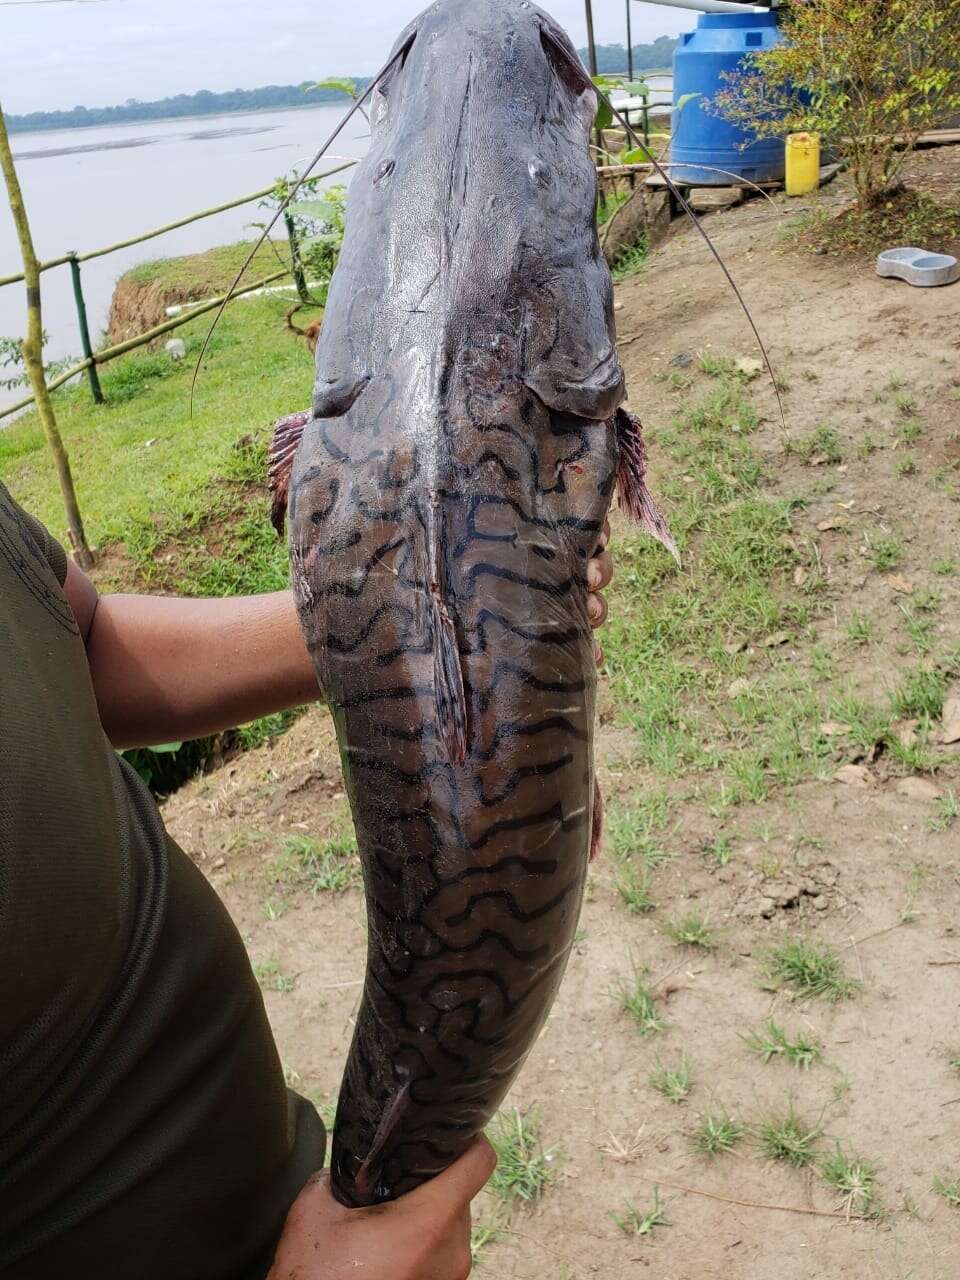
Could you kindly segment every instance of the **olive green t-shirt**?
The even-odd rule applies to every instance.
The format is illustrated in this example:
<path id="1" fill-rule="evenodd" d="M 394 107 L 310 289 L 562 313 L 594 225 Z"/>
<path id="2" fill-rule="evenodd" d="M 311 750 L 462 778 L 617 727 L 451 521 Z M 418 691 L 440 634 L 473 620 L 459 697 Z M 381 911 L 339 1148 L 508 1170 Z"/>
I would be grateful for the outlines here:
<path id="1" fill-rule="evenodd" d="M 143 781 L 112 750 L 101 728 L 83 642 L 61 588 L 67 568 L 63 550 L 16 505 L 0 483 L 0 1277 L 4 1280 L 250 1280 L 264 1276 L 288 1209 L 311 1173 L 322 1165 L 325 1135 L 314 1108 L 287 1091 L 260 994 L 239 936 L 208 882 L 167 835 Z"/>

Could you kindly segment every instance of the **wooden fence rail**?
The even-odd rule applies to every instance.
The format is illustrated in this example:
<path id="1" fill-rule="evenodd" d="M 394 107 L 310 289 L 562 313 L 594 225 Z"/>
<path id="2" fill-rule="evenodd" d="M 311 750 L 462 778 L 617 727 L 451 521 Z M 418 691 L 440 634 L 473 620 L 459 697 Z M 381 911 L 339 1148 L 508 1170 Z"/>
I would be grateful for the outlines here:
<path id="1" fill-rule="evenodd" d="M 217 298 L 127 341 L 95 352 L 90 343 L 89 326 L 80 273 L 80 264 L 139 244 L 195 222 L 265 198 L 276 190 L 276 183 L 268 187 L 192 214 L 117 243 L 83 253 L 73 252 L 39 264 L 40 273 L 67 264 L 71 268 L 75 301 L 84 359 L 60 374 L 48 384 L 48 390 L 55 390 L 79 374 L 87 372 L 94 401 L 100 405 L 104 400 L 97 373 L 97 367 L 164 334 L 221 305 L 225 298 Z M 301 299 L 305 296 L 306 288 L 299 262 L 293 219 L 287 216 L 285 223 L 290 241 L 292 268 L 283 270 L 237 290 L 232 296 L 237 297 L 253 292 L 292 273 Z M 10 406 L 0 409 L 0 420 L 20 411 L 35 402 L 32 395 Z M 353 167 L 358 161 L 350 160 L 317 176 L 317 180 L 333 177 Z M 24 281 L 23 273 L 0 277 L 0 288 Z"/>

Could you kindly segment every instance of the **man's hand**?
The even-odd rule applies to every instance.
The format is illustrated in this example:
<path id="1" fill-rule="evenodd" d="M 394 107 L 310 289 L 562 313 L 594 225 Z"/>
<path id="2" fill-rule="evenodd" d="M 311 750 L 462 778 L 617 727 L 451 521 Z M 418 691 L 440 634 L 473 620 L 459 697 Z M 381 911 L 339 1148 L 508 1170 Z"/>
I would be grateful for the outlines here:
<path id="1" fill-rule="evenodd" d="M 460 1160 L 437 1178 L 395 1202 L 369 1209 L 344 1209 L 332 1195 L 326 1173 L 311 1181 L 292 1207 L 268 1280 L 397 1280 L 466 1280 L 471 1270 L 470 1231 L 470 1203 L 492 1175 L 497 1160 L 487 1140 L 479 1139 Z"/>

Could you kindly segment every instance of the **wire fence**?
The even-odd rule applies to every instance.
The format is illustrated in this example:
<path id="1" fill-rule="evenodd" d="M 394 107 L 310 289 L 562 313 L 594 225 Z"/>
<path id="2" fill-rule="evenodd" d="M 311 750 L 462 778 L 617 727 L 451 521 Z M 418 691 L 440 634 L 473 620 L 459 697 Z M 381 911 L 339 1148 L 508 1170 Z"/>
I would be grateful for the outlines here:
<path id="1" fill-rule="evenodd" d="M 188 308 L 170 320 L 123 342 L 95 350 L 91 342 L 87 309 L 83 292 L 81 264 L 148 241 L 190 224 L 269 197 L 277 190 L 273 185 L 187 216 L 119 242 L 83 253 L 71 252 L 39 264 L 40 273 L 66 266 L 70 266 L 83 359 L 57 375 L 47 385 L 50 392 L 86 372 L 94 401 L 99 404 L 106 402 L 97 372 L 98 367 L 130 351 L 147 344 L 223 304 L 227 297 L 219 297 Z M 291 266 L 234 291 L 230 300 L 258 291 L 287 276 L 292 276 L 301 297 L 306 298 L 307 288 L 300 263 L 294 220 L 288 214 L 284 220 L 291 249 Z M 32 394 L 13 404 L 0 409 L 0 420 L 23 410 L 35 401 Z M 350 160 L 317 176 L 317 181 L 333 177 L 353 167 L 358 161 Z M 23 282 L 25 278 L 22 272 L 0 278 L 0 288 Z"/>

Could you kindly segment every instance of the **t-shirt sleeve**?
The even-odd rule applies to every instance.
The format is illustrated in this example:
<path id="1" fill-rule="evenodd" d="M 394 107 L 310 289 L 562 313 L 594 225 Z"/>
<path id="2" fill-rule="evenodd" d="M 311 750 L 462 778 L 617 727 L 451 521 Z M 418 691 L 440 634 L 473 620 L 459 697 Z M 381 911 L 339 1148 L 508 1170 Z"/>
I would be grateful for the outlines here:
<path id="1" fill-rule="evenodd" d="M 60 544 L 39 521 L 14 502 L 14 506 L 21 521 L 43 557 L 48 563 L 61 587 L 63 587 L 67 574 L 68 564 L 66 552 Z"/>

